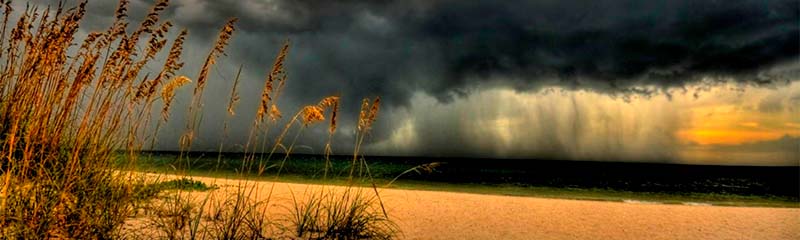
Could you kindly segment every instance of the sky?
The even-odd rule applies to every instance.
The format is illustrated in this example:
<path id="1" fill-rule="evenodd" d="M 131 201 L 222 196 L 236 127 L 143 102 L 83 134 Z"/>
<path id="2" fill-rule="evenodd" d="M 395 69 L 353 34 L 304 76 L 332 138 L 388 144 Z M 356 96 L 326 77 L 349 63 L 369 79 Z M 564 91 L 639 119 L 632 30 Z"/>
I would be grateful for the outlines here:
<path id="1" fill-rule="evenodd" d="M 800 7 L 796 1 L 756 0 L 730 1 L 572 1 L 568 0 L 512 1 L 424 1 L 200 0 L 173 0 L 161 19 L 169 19 L 175 26 L 172 36 L 182 27 L 190 31 L 184 56 L 187 66 L 179 73 L 194 79 L 220 28 L 230 17 L 240 18 L 226 55 L 216 63 L 205 96 L 203 123 L 193 149 L 215 151 L 222 140 L 229 152 L 243 149 L 259 101 L 264 78 L 282 44 L 289 39 L 292 45 L 287 61 L 289 79 L 280 103 L 285 112 L 291 112 L 333 94 L 342 97 L 340 127 L 334 138 L 334 153 L 352 154 L 355 126 L 362 97 L 382 97 L 380 117 L 365 143 L 364 152 L 371 155 L 620 161 L 739 165 L 800 165 Z M 90 0 L 80 34 L 106 29 L 112 21 L 117 2 Z M 231 83 L 239 66 L 244 66 L 240 86 L 241 101 L 227 137 L 223 139 L 222 128 Z M 321 153 L 327 138 L 327 127 L 319 126 L 306 129 L 298 142 L 298 152 Z M 184 124 L 179 110 L 159 135 L 159 150 L 176 149 Z M 133 22 L 143 19 L 153 0 L 132 0 L 128 14 Z M 184 91 L 176 98 L 175 108 L 188 105 L 190 91 Z M 54 0 L 32 0 L 33 4 L 52 4 Z"/>

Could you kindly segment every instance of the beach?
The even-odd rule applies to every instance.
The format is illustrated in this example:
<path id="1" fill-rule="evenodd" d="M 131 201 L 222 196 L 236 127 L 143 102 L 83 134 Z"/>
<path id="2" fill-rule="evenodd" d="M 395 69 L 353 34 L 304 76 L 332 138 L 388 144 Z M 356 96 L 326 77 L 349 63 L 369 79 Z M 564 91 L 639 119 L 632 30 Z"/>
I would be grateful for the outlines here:
<path id="1" fill-rule="evenodd" d="M 395 222 L 401 231 L 398 239 L 800 239 L 800 209 L 792 208 L 742 207 L 712 206 L 700 203 L 668 204 L 632 200 L 620 202 L 573 200 L 413 190 L 377 188 L 390 219 Z M 193 179 L 218 186 L 218 189 L 207 192 L 192 192 L 193 200 L 204 199 L 209 194 L 213 195 L 212 199 L 219 199 L 223 196 L 235 195 L 239 187 L 255 190 L 250 196 L 262 201 L 270 197 L 270 212 L 276 220 L 284 219 L 280 215 L 286 215 L 286 210 L 292 206 L 292 199 L 303 199 L 310 194 L 324 190 L 338 192 L 347 188 L 340 186 L 237 180 L 201 177 L 193 177 Z M 365 193 L 374 194 L 372 188 L 361 188 Z"/>

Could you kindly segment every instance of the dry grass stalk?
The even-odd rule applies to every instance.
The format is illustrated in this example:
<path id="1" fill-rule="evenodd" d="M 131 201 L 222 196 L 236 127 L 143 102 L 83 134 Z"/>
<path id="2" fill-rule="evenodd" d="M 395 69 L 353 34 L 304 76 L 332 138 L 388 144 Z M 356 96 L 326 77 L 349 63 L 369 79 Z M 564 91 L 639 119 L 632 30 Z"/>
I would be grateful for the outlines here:
<path id="1" fill-rule="evenodd" d="M 317 106 L 307 106 L 302 109 L 303 116 L 302 121 L 305 126 L 324 120 L 323 110 L 321 107 Z"/>
<path id="2" fill-rule="evenodd" d="M 376 120 L 380 105 L 380 97 L 376 97 L 374 101 L 371 106 L 367 120 L 366 130 L 367 129 L 369 129 L 375 121 Z"/>
<path id="3" fill-rule="evenodd" d="M 162 81 L 164 79 L 172 79 L 176 71 L 182 68 L 184 64 L 181 60 L 181 54 L 183 51 L 183 44 L 188 33 L 186 29 L 183 29 L 176 38 L 170 50 L 167 58 L 165 62 L 159 75 L 148 84 L 149 88 L 148 92 L 150 97 L 158 86 Z M 148 98 L 148 103 L 150 100 Z"/>
<path id="4" fill-rule="evenodd" d="M 336 128 L 337 120 L 337 116 L 339 105 L 340 98 L 337 96 L 329 96 L 320 101 L 318 105 L 318 107 L 326 109 L 331 109 L 331 120 L 329 126 L 329 133 L 332 134 L 335 132 Z"/>
<path id="5" fill-rule="evenodd" d="M 242 68 L 242 66 L 241 65 L 234 80 L 233 85 L 231 92 L 230 97 L 228 104 L 227 109 L 228 114 L 231 116 L 235 115 L 235 108 L 238 103 L 240 99 L 240 97 L 237 90 L 241 72 Z"/>
<path id="6" fill-rule="evenodd" d="M 280 118 L 280 112 L 277 108 L 276 104 L 273 103 L 273 97 L 277 98 L 277 96 L 284 85 L 287 78 L 284 68 L 284 62 L 289 50 L 289 41 L 287 41 L 281 49 L 274 62 L 271 71 L 267 74 L 267 78 L 265 80 L 265 86 L 262 92 L 261 103 L 257 112 L 257 122 L 262 122 L 265 115 L 269 114 L 269 116 L 273 121 Z M 273 85 L 277 82 L 278 85 L 277 90 Z"/>
<path id="7" fill-rule="evenodd" d="M 87 1 L 82 1 L 74 8 L 64 9 L 62 4 L 54 11 L 50 9 L 26 8 L 7 35 L 11 10 L 10 1 L 1 1 L 5 14 L 0 40 L 1 58 L 5 63 L 0 75 L 0 154 L 4 159 L 0 164 L 3 174 L 0 202 L 0 222 L 3 237 L 38 239 L 64 238 L 81 239 L 107 239 L 128 215 L 132 184 L 107 170 L 113 165 L 119 148 L 126 147 L 133 151 L 137 149 L 135 142 L 141 129 L 140 122 L 149 110 L 135 100 L 152 94 L 155 83 L 150 81 L 137 82 L 140 70 L 165 46 L 164 36 L 171 25 L 167 21 L 156 28 L 158 22 L 152 14 L 143 25 L 147 29 L 132 35 L 125 35 L 124 28 L 128 2 L 123 0 L 118 6 L 115 23 L 105 32 L 90 33 L 75 52 L 70 51 L 81 20 L 85 14 Z M 151 32 L 151 40 L 138 48 L 138 34 Z M 166 5 L 166 1 L 160 1 L 154 6 L 155 12 L 161 12 Z M 27 189 L 17 188 L 18 184 L 31 187 Z M 144 54 L 134 62 L 136 54 Z M 117 43 L 113 41 L 119 37 L 123 38 Z"/>
<path id="8" fill-rule="evenodd" d="M 273 104 L 271 107 L 269 115 L 271 119 L 273 122 L 282 117 L 282 113 L 280 111 L 277 107 L 277 106 Z"/>
<path id="9" fill-rule="evenodd" d="M 6 44 L 5 43 L 5 39 L 7 27 L 11 13 L 13 10 L 11 6 L 11 0 L 5 0 L 1 2 L 2 6 L 4 15 L 3 17 L 2 30 L 0 30 L 0 43 Z M 1 58 L 4 51 L 3 52 L 2 46 L 0 46 L 0 56 Z"/>
<path id="10" fill-rule="evenodd" d="M 190 78 L 183 76 L 178 76 L 166 84 L 162 89 L 161 96 L 162 94 L 162 100 L 164 104 L 162 111 L 162 116 L 165 121 L 169 118 L 169 109 L 172 101 L 175 95 L 175 91 L 179 88 L 191 82 Z"/>
<path id="11" fill-rule="evenodd" d="M 164 74 L 160 77 L 168 79 L 172 77 L 176 73 L 174 72 L 178 70 L 185 64 L 181 60 L 181 54 L 183 51 L 183 45 L 188 32 L 186 29 L 182 29 L 182 30 L 176 38 L 170 50 L 166 61 L 163 68 L 164 70 L 162 73 Z"/>
<path id="12" fill-rule="evenodd" d="M 328 139 L 324 148 L 325 167 L 324 169 L 323 178 L 327 180 L 327 175 L 330 167 L 331 167 L 330 157 L 333 153 L 332 149 L 331 144 L 337 125 L 337 117 L 339 109 L 339 103 L 340 99 L 337 95 L 323 99 L 319 104 L 319 106 L 329 108 L 331 109 L 331 120 L 329 126 L 329 134 Z"/>
<path id="13" fill-rule="evenodd" d="M 223 122 L 223 132 L 221 140 L 219 142 L 219 147 L 216 168 L 215 166 L 215 170 L 218 170 L 222 160 L 222 155 L 224 144 L 227 139 L 228 133 L 228 123 L 229 117 L 235 116 L 235 108 L 240 98 L 237 90 L 240 77 L 243 66 L 241 64 L 234 80 L 229 100 L 227 108 L 228 116 L 227 114 Z"/>
<path id="14" fill-rule="evenodd" d="M 362 100 L 362 102 L 361 107 L 359 113 L 359 117 L 357 127 L 358 131 L 361 131 L 365 129 L 364 126 L 366 126 L 366 120 L 368 119 L 369 109 L 369 99 L 366 98 Z"/>
<path id="15" fill-rule="evenodd" d="M 160 22 L 159 17 L 169 3 L 165 0 L 158 0 L 133 33 L 126 33 L 129 0 L 121 0 L 115 12 L 115 20 L 107 30 L 89 34 L 76 51 L 70 50 L 88 1 L 83 1 L 73 8 L 63 10 L 61 4 L 52 14 L 49 8 L 42 13 L 36 8 L 26 8 L 15 23 L 9 23 L 11 1 L 0 1 L 5 13 L 0 39 L 0 61 L 4 62 L 0 77 L 0 158 L 0 224 L 3 237 L 17 239 L 116 239 L 115 233 L 136 208 L 137 188 L 128 174 L 113 174 L 118 156 L 134 162 L 142 148 L 140 142 L 151 135 L 154 146 L 160 124 L 168 119 L 170 106 L 179 88 L 191 82 L 186 76 L 174 76 L 183 65 L 180 58 L 187 33 L 184 29 L 174 41 L 164 65 L 152 79 L 148 74 L 143 78 L 139 75 L 167 45 L 166 34 L 173 25 L 169 22 Z M 325 111 L 331 110 L 329 130 L 331 137 L 336 129 L 339 97 L 326 97 L 315 105 L 307 106 L 294 116 L 275 143 L 273 153 L 279 146 L 285 150 L 284 164 L 301 129 L 325 119 Z M 230 41 L 236 19 L 231 19 L 223 28 L 201 71 L 189 109 L 189 126 L 179 141 L 182 146 L 189 146 L 199 134 L 196 129 L 203 88 L 211 68 Z M 287 80 L 284 64 L 289 47 L 288 40 L 276 58 L 268 77 L 258 120 L 268 116 L 274 121 L 281 116 L 276 102 Z M 260 211 L 245 221 L 249 228 L 241 228 L 255 238 L 270 238 L 262 234 L 267 212 Z M 151 107 L 159 88 L 163 109 L 155 133 L 148 133 Z M 228 106 L 229 114 L 233 115 L 238 98 L 238 73 Z M 283 137 L 295 123 L 302 126 L 291 143 L 283 145 Z M 371 124 L 377 113 L 377 101 L 365 109 L 364 118 Z M 332 211 L 344 210 L 348 201 L 331 201 Z M 127 155 L 118 154 L 119 149 L 126 149 Z M 185 228 L 185 222 L 172 227 Z M 243 209 L 250 209 L 251 204 L 246 202 Z M 149 34 L 149 41 L 139 41 Z M 265 170 L 259 166 L 259 174 Z"/>
<path id="16" fill-rule="evenodd" d="M 369 99 L 363 99 L 360 112 L 358 124 L 358 131 L 367 131 L 371 126 L 374 122 L 376 120 L 380 105 L 380 97 L 376 97 L 370 106 Z"/>
<path id="17" fill-rule="evenodd" d="M 211 68 L 216 62 L 216 58 L 225 54 L 224 49 L 228 44 L 235 30 L 234 24 L 239 20 L 236 18 L 230 18 L 220 31 L 213 47 L 209 53 L 202 67 L 197 80 L 191 102 L 189 106 L 186 122 L 186 131 L 195 134 L 199 134 L 198 126 L 201 118 L 201 113 L 200 109 L 203 100 L 202 98 L 205 85 Z M 191 151 L 192 143 L 193 138 L 186 138 L 187 141 L 181 141 L 180 150 L 179 161 L 182 161 L 185 153 Z M 189 161 L 186 161 L 186 168 L 190 167 Z"/>
<path id="18" fill-rule="evenodd" d="M 359 159 L 359 154 L 361 150 L 361 146 L 366 136 L 372 125 L 377 118 L 378 113 L 380 104 L 380 97 L 376 97 L 371 105 L 369 99 L 363 99 L 358 122 L 356 136 L 356 141 L 355 148 L 351 165 L 351 169 L 349 177 L 351 181 L 354 176 L 354 172 L 356 164 Z M 360 166 L 366 165 L 366 162 L 362 160 Z M 361 175 L 362 168 L 359 166 L 359 175 Z"/>
<path id="19" fill-rule="evenodd" d="M 197 79 L 197 83 L 195 87 L 194 93 L 195 97 L 201 95 L 205 85 L 210 69 L 216 62 L 216 58 L 224 54 L 224 49 L 227 45 L 235 30 L 234 25 L 238 20 L 237 18 L 230 18 L 220 31 L 214 46 L 207 57 L 201 69 L 201 71 Z"/>
<path id="20" fill-rule="evenodd" d="M 151 10 L 145 18 L 137 32 L 142 31 L 140 32 L 149 33 L 152 31 L 152 27 L 156 25 L 159 20 L 159 13 L 165 10 L 168 5 L 169 0 L 158 0 L 153 6 Z"/>
<path id="21" fill-rule="evenodd" d="M 128 16 L 127 13 L 127 7 L 129 3 L 129 0 L 120 0 L 118 3 L 118 5 L 115 11 L 115 20 L 118 21 L 122 21 Z M 116 24 L 112 24 L 112 26 L 114 25 Z"/>
<path id="22" fill-rule="evenodd" d="M 331 114 L 331 119 L 329 127 L 329 134 L 332 135 L 335 133 L 337 126 L 337 117 L 339 109 L 339 102 L 337 98 L 337 101 L 333 104 Z"/>

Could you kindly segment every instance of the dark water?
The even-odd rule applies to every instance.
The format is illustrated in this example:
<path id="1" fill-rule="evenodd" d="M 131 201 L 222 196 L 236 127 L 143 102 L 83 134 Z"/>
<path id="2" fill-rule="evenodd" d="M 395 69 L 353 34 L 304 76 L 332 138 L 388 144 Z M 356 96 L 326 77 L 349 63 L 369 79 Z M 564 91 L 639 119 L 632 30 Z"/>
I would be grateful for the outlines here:
<path id="1" fill-rule="evenodd" d="M 648 163 L 572 161 L 523 159 L 425 158 L 421 157 L 366 157 L 373 178 L 391 179 L 406 170 L 418 165 L 434 162 L 443 162 L 432 172 L 411 172 L 400 179 L 453 183 L 468 183 L 477 184 L 585 188 L 596 188 L 623 191 L 669 193 L 677 194 L 706 193 L 786 197 L 800 200 L 800 167 L 726 166 Z M 321 176 L 325 161 L 321 156 L 309 155 L 293 155 L 286 162 L 281 173 L 298 175 L 316 178 Z M 210 169 L 216 167 L 217 153 L 192 153 L 194 169 Z M 328 175 L 340 176 L 349 174 L 352 156 L 338 156 L 332 158 L 333 169 Z M 238 154 L 225 154 L 220 169 L 232 171 L 240 168 L 242 156 Z M 174 153 L 159 152 L 163 162 L 175 157 Z M 282 155 L 268 162 L 267 165 L 274 165 L 282 159 Z M 274 167 L 267 170 L 268 175 L 278 168 Z"/>

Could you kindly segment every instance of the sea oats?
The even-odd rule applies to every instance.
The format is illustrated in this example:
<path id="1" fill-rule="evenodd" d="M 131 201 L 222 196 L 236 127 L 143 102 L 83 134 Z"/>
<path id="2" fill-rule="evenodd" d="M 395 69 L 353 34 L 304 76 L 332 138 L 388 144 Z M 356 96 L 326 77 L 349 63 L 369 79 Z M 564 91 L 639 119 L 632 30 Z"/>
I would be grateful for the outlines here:
<path id="1" fill-rule="evenodd" d="M 136 88 L 136 91 L 133 102 L 139 102 L 140 100 L 148 98 L 153 92 L 150 90 L 155 88 L 153 86 L 152 88 L 153 81 L 148 81 L 147 79 L 149 75 L 146 75 L 144 78 Z"/>
<path id="2" fill-rule="evenodd" d="M 369 129 L 377 118 L 378 110 L 379 112 L 380 102 L 380 97 L 376 97 L 373 103 L 369 112 L 369 116 L 368 116 L 366 128 Z"/>
<path id="3" fill-rule="evenodd" d="M 307 106 L 302 109 L 303 116 L 302 120 L 304 124 L 305 125 L 309 125 L 324 120 L 323 109 L 318 106 Z"/>
<path id="4" fill-rule="evenodd" d="M 134 37 L 135 35 L 138 40 L 138 36 L 142 33 L 149 33 L 153 32 L 152 27 L 156 25 L 159 20 L 159 16 L 162 11 L 168 6 L 168 0 L 158 0 L 153 6 L 139 27 L 133 34 Z"/>
<path id="5" fill-rule="evenodd" d="M 127 14 L 127 9 L 129 2 L 129 0 L 120 0 L 118 4 L 117 8 L 115 12 L 115 17 L 116 21 L 121 21 L 125 19 L 128 15 Z"/>
<path id="6" fill-rule="evenodd" d="M 183 45 L 188 32 L 186 29 L 183 29 L 176 38 L 170 50 L 167 58 L 164 65 L 163 70 L 163 75 L 158 79 L 171 79 L 177 69 L 178 70 L 183 67 L 184 63 L 181 60 L 181 55 L 183 51 Z"/>
<path id="7" fill-rule="evenodd" d="M 324 108 L 332 107 L 333 105 L 339 101 L 339 97 L 337 96 L 328 96 L 330 97 L 323 98 L 318 104 L 319 107 Z"/>
<path id="8" fill-rule="evenodd" d="M 282 115 L 280 111 L 276 105 L 274 104 L 272 104 L 270 109 L 269 116 L 272 122 L 276 121 L 282 117 Z"/>
<path id="9" fill-rule="evenodd" d="M 366 123 L 368 118 L 369 104 L 369 99 L 367 98 L 363 98 L 361 108 L 359 114 L 359 118 L 357 127 L 359 131 L 365 129 Z"/>
<path id="10" fill-rule="evenodd" d="M 275 115 L 270 114 L 273 111 L 269 108 L 275 108 L 273 101 L 273 97 L 277 98 L 277 96 L 285 83 L 287 77 L 284 69 L 284 62 L 289 50 L 289 42 L 287 41 L 281 49 L 274 62 L 271 70 L 267 75 L 264 88 L 262 92 L 261 103 L 257 111 L 257 121 L 259 122 L 263 121 L 263 117 L 268 113 L 273 120 L 275 119 Z M 278 84 L 278 88 L 273 88 L 276 81 Z"/>
<path id="11" fill-rule="evenodd" d="M 1 44 L 5 44 L 5 39 L 7 27 L 7 25 L 9 21 L 9 17 L 11 13 L 13 10 L 11 6 L 11 0 L 6 0 L 1 2 L 0 3 L 2 4 L 4 16 L 3 19 L 2 30 L 0 30 L 0 42 Z M 3 45 L 0 45 L 0 57 L 2 57 L 3 52 L 6 52 L 2 49 Z"/>
<path id="12" fill-rule="evenodd" d="M 229 102 L 227 107 L 227 111 L 231 116 L 235 115 L 235 107 L 239 101 L 240 99 L 239 95 L 237 90 L 241 72 L 243 66 L 240 65 L 240 67 L 235 78 L 231 92 Z"/>
<path id="13" fill-rule="evenodd" d="M 323 109 L 330 109 L 331 111 L 331 121 L 329 125 L 329 131 L 332 135 L 336 128 L 336 120 L 340 98 L 337 96 L 330 96 L 321 100 L 318 104 L 319 107 Z"/>
<path id="14" fill-rule="evenodd" d="M 337 125 L 337 117 L 339 109 L 339 102 L 337 97 L 337 101 L 333 103 L 333 104 L 331 112 L 331 121 L 329 127 L 329 132 L 331 135 L 335 132 Z"/>
<path id="15" fill-rule="evenodd" d="M 263 121 L 263 117 L 269 112 L 267 111 L 269 108 L 271 99 L 270 96 L 271 91 L 272 93 L 273 87 L 272 88 L 273 81 L 271 75 L 268 75 L 267 79 L 265 82 L 265 86 L 262 92 L 261 102 L 257 111 L 257 119 L 259 122 Z"/>
<path id="16" fill-rule="evenodd" d="M 162 89 L 162 100 L 164 104 L 162 111 L 162 116 L 165 121 L 169 118 L 169 109 L 172 101 L 174 97 L 175 91 L 179 88 L 191 82 L 191 80 L 184 76 L 178 76 L 166 84 Z"/>
<path id="17" fill-rule="evenodd" d="M 194 96 L 199 97 L 204 88 L 211 66 L 216 63 L 216 58 L 224 54 L 224 49 L 227 45 L 235 29 L 234 24 L 239 20 L 236 18 L 231 18 L 222 28 L 219 33 L 213 49 L 209 53 L 201 69 L 201 71 L 197 79 L 197 83 L 194 90 Z"/>

